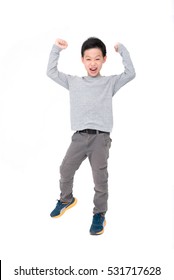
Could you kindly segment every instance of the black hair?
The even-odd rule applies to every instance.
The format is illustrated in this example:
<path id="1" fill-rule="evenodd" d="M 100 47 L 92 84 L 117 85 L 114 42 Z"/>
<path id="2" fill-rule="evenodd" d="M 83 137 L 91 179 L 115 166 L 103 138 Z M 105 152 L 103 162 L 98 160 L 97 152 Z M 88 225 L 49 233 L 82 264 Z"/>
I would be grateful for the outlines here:
<path id="1" fill-rule="evenodd" d="M 81 50 L 81 55 L 83 58 L 85 50 L 87 50 L 93 48 L 99 48 L 101 51 L 104 58 L 106 55 L 106 47 L 104 43 L 99 39 L 95 37 L 91 37 L 89 38 L 85 41 L 84 42 L 82 45 Z"/>

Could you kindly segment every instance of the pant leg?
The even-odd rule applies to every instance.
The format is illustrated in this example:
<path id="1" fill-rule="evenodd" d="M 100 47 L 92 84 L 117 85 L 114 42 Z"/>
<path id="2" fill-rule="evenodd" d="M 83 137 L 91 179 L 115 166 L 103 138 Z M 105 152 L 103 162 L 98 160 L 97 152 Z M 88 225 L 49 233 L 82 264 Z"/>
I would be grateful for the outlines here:
<path id="1" fill-rule="evenodd" d="M 72 200 L 73 196 L 73 183 L 74 175 L 76 171 L 80 166 L 83 160 L 87 157 L 86 154 L 86 150 L 85 143 L 82 138 L 81 138 L 79 133 L 74 133 L 72 137 L 72 141 L 68 149 L 66 154 L 60 167 L 60 192 L 61 190 L 60 199 L 63 201 L 69 202 Z"/>
<path id="2" fill-rule="evenodd" d="M 91 151 L 88 156 L 91 165 L 95 187 L 94 188 L 95 192 L 94 197 L 94 208 L 93 210 L 94 214 L 99 213 L 106 213 L 107 209 L 108 209 L 107 205 L 108 197 L 108 163 L 109 151 L 111 144 L 111 140 L 109 135 L 107 134 L 97 134 L 95 140 L 91 146 Z"/>

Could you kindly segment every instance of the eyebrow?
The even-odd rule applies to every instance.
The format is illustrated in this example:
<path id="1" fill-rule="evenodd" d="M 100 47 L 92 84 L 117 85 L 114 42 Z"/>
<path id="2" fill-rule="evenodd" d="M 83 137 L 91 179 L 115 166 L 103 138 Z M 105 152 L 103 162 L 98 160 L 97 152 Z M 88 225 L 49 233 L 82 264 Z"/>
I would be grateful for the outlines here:
<path id="1" fill-rule="evenodd" d="M 101 55 L 98 55 L 93 58 L 98 58 L 99 57 L 100 59 Z M 87 55 L 88 56 L 84 56 L 87 58 L 91 58 L 91 57 Z"/>

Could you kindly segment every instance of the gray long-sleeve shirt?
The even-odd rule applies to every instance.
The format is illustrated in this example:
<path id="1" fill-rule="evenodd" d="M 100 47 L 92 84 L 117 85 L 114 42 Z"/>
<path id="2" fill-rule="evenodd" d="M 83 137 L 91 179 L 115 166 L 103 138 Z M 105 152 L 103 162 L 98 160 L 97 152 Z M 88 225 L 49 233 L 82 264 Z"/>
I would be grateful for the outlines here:
<path id="1" fill-rule="evenodd" d="M 61 50 L 57 45 L 53 45 L 50 55 L 47 70 L 47 75 L 57 83 L 65 88 L 69 90 L 70 98 L 71 129 L 75 131 L 79 130 L 88 129 L 94 129 L 108 132 L 112 132 L 113 123 L 112 98 L 117 91 L 124 85 L 130 81 L 135 77 L 135 72 L 129 53 L 123 44 L 119 44 L 119 49 L 118 51 L 122 57 L 122 61 L 124 66 L 124 72 L 118 75 L 104 76 L 99 76 L 95 77 L 87 76 L 82 77 L 74 76 L 63 73 L 58 70 L 58 63 L 59 55 Z"/>

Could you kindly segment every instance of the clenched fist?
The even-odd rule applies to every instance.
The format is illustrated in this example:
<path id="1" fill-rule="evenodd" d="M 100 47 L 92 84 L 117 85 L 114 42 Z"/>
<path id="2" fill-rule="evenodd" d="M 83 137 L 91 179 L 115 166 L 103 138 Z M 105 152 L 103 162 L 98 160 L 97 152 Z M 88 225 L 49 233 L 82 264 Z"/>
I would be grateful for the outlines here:
<path id="1" fill-rule="evenodd" d="M 56 38 L 55 44 L 62 49 L 66 49 L 68 47 L 68 43 L 66 41 L 59 38 L 57 40 Z"/>

